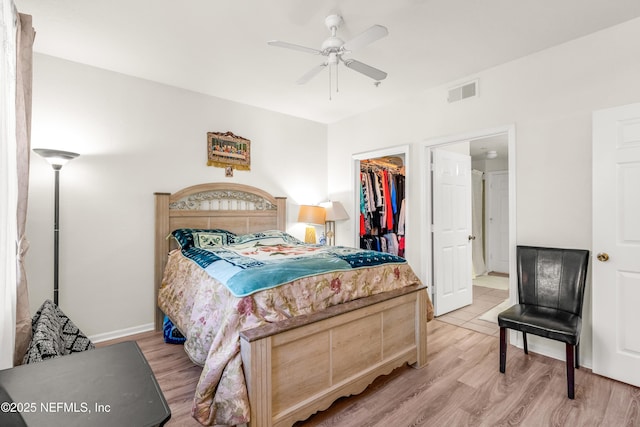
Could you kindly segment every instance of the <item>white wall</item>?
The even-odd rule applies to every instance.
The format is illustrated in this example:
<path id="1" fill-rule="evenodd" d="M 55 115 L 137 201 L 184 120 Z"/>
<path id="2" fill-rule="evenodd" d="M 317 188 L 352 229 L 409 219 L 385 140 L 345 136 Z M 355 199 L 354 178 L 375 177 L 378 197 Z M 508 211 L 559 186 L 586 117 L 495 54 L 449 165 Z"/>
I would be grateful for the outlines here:
<path id="1" fill-rule="evenodd" d="M 133 332 L 149 327 L 153 320 L 153 244 L 154 192 L 173 192 L 186 186 L 207 182 L 221 181 L 255 185 L 275 195 L 288 197 L 288 231 L 300 238 L 304 237 L 304 227 L 295 224 L 298 204 L 319 202 L 327 199 L 327 126 L 323 125 L 47 56 L 35 54 L 34 62 L 32 148 L 54 148 L 81 153 L 79 157 L 62 168 L 60 183 L 60 307 L 88 335 L 104 339 L 111 333 Z M 27 235 L 31 245 L 26 261 L 32 313 L 47 298 L 52 299 L 53 265 L 53 169 L 41 158 L 32 152 Z M 223 168 L 206 167 L 206 135 L 208 131 L 231 131 L 251 140 L 251 171 L 235 171 L 234 178 L 225 178 Z"/>
<path id="2" fill-rule="evenodd" d="M 351 154 L 403 144 L 411 144 L 411 176 L 406 177 L 412 184 L 408 195 L 407 240 L 407 257 L 416 272 L 423 272 L 427 261 L 420 250 L 423 240 L 430 238 L 426 230 L 422 229 L 420 208 L 424 198 L 431 198 L 428 190 L 421 185 L 421 153 L 425 140 L 514 124 L 516 132 L 517 243 L 591 249 L 592 222 L 591 207 L 591 115 L 593 110 L 640 101 L 640 18 L 623 24 L 460 80 L 479 79 L 479 98 L 452 104 L 447 104 L 447 90 L 454 82 L 434 89 L 411 98 L 329 126 L 328 155 L 330 159 L 328 179 L 330 196 L 337 194 L 349 212 L 353 212 L 353 184 L 349 163 Z M 585 299 L 581 362 L 587 366 L 591 365 L 591 290 L 588 282 Z M 355 242 L 355 221 L 337 223 L 337 244 L 351 244 Z M 547 341 L 531 339 L 532 348 L 546 346 L 553 354 L 564 355 L 562 349 Z"/>

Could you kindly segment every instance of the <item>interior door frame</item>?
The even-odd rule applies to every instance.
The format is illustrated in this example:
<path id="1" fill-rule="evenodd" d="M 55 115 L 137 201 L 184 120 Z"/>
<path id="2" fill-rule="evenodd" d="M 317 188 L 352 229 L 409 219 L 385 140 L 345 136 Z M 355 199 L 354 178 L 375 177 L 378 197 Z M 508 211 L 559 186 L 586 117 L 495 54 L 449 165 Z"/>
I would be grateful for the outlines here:
<path id="1" fill-rule="evenodd" d="M 517 301 L 516 258 L 517 227 L 516 208 L 516 139 L 515 124 L 474 131 L 462 134 L 458 134 L 435 138 L 425 140 L 421 145 L 420 155 L 422 191 L 420 211 L 424 213 L 421 219 L 421 227 L 423 234 L 421 241 L 421 252 L 424 256 L 423 269 L 421 277 L 428 278 L 427 285 L 429 283 L 433 269 L 432 236 L 432 193 L 431 188 L 432 184 L 430 163 L 431 159 L 431 149 L 443 146 L 502 134 L 506 134 L 508 139 L 509 200 L 509 299 L 514 305 Z M 519 335 L 510 332 L 510 342 L 521 345 Z M 433 286 L 428 286 L 432 298 L 434 297 Z"/>

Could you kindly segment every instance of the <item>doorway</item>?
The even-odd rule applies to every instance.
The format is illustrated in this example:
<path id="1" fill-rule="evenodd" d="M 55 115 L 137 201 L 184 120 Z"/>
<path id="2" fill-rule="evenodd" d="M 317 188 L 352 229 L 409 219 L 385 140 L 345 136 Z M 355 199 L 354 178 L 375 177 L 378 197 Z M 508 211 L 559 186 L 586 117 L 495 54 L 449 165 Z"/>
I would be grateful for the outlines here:
<path id="1" fill-rule="evenodd" d="M 511 301 L 515 301 L 515 263 L 515 199 L 515 126 L 504 127 L 427 141 L 424 146 L 423 161 L 429 166 L 424 170 L 425 208 L 425 249 L 428 255 L 426 269 L 423 273 L 431 282 L 431 290 L 436 316 L 459 309 L 439 301 L 438 289 L 442 275 L 439 271 L 447 267 L 439 264 L 441 262 L 434 249 L 434 231 L 438 226 L 433 222 L 439 208 L 433 198 L 434 192 L 434 181 L 431 161 L 433 152 L 437 149 L 464 150 L 471 156 L 472 169 L 478 171 L 472 174 L 481 176 L 480 185 L 481 196 L 473 204 L 482 203 L 483 207 L 480 211 L 481 219 L 476 217 L 469 235 L 469 248 L 473 253 L 473 265 L 468 269 L 470 277 L 464 278 L 470 282 L 475 278 L 485 279 L 486 282 L 503 282 L 495 286 L 507 286 L 505 294 L 509 296 Z M 500 175 L 501 185 L 488 187 L 485 179 L 487 174 Z M 485 261 L 498 258 L 503 263 L 497 267 Z M 488 197 L 493 201 L 493 210 L 489 210 Z M 478 307 L 468 306 L 467 310 L 478 311 Z M 472 298 L 472 306 L 476 306 L 476 300 L 485 298 Z M 465 313 L 466 321 L 470 320 L 469 313 Z M 483 282 L 482 286 L 494 287 Z M 500 238 L 498 242 L 493 241 L 496 237 Z"/>
<path id="2" fill-rule="evenodd" d="M 393 180 L 393 184 L 389 183 L 389 191 L 393 190 L 394 197 L 387 197 L 388 201 L 394 200 L 395 202 L 372 207 L 371 212 L 354 216 L 354 247 L 377 250 L 383 252 L 387 252 L 406 258 L 412 255 L 405 253 L 406 241 L 409 237 L 405 211 L 405 195 L 409 193 L 411 185 L 410 180 L 405 180 L 405 176 L 409 176 L 409 145 L 404 145 L 365 152 L 352 155 L 354 176 L 354 206 L 361 206 L 361 188 L 365 171 L 374 175 L 379 179 L 383 173 L 387 179 Z M 381 222 L 382 217 L 386 219 Z"/>

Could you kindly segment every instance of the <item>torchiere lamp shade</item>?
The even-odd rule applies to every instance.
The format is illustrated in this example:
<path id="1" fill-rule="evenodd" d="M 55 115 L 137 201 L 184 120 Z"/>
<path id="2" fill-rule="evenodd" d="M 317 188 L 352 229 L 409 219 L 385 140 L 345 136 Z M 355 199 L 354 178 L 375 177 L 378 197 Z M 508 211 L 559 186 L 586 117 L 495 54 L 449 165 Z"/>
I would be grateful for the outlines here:
<path id="1" fill-rule="evenodd" d="M 55 169 L 59 169 L 69 161 L 79 156 L 79 154 L 77 153 L 59 150 L 36 148 L 32 150 L 43 157 Z"/>

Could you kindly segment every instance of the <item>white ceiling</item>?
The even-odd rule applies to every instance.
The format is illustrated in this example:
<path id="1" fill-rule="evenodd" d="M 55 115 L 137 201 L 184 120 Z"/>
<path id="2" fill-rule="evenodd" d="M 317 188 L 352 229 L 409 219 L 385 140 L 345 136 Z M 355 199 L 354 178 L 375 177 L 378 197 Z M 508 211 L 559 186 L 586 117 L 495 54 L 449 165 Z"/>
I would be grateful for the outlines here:
<path id="1" fill-rule="evenodd" d="M 498 159 L 508 159 L 508 137 L 506 133 L 498 135 L 482 138 L 471 141 L 469 153 L 473 160 L 482 160 L 487 159 L 487 151 L 495 151 Z"/>
<path id="2" fill-rule="evenodd" d="M 480 71 L 640 16 L 640 0 L 376 0 L 252 0 L 100 0 L 14 0 L 20 13 L 31 14 L 37 33 L 33 50 L 38 52 L 324 123 L 331 123 L 444 83 L 470 76 Z M 337 34 L 346 41 L 375 24 L 387 26 L 389 35 L 348 56 L 388 72 L 388 77 L 377 88 L 368 77 L 343 67 L 339 71 L 339 92 L 329 100 L 329 75 L 327 69 L 305 85 L 296 85 L 296 80 L 313 67 L 323 62 L 323 57 L 267 45 L 267 41 L 275 39 L 318 49 L 329 34 L 323 19 L 330 13 L 339 13 L 345 19 Z"/>

